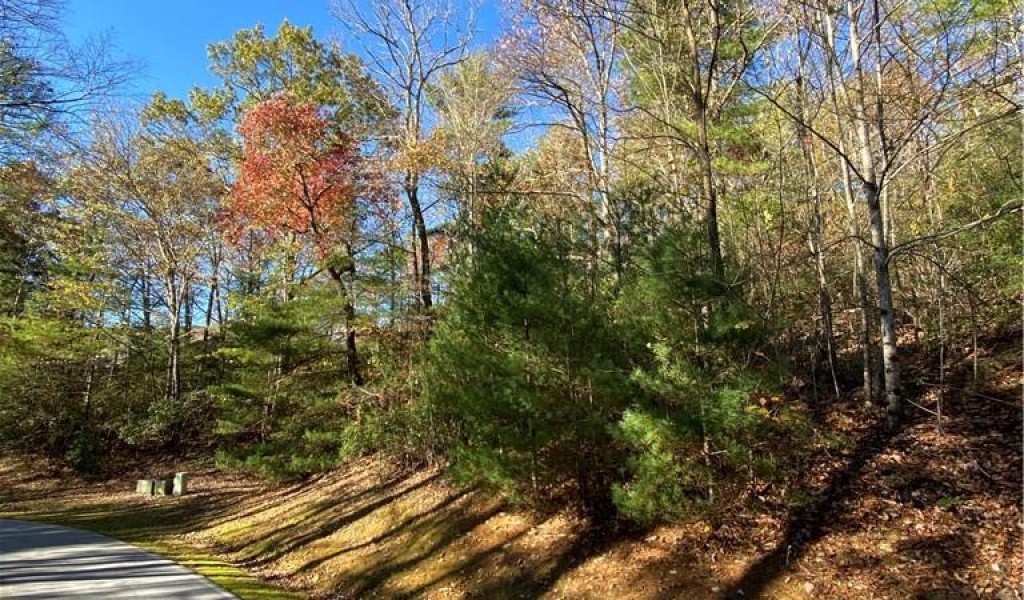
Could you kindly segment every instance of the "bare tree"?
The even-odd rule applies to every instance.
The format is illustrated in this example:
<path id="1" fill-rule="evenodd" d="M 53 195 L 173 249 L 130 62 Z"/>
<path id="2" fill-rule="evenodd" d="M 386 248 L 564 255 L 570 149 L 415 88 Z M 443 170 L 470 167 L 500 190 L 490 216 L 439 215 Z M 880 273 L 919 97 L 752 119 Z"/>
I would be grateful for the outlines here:
<path id="1" fill-rule="evenodd" d="M 820 319 L 819 334 L 824 344 L 834 391 L 838 398 L 840 392 L 836 371 L 837 357 L 833 321 L 832 302 L 825 262 L 825 246 L 823 240 L 824 217 L 822 208 L 821 177 L 817 160 L 812 147 L 813 138 L 808 135 L 803 124 L 812 121 L 812 108 L 809 104 L 806 72 L 805 74 L 809 42 L 806 38 L 797 40 L 798 48 L 798 74 L 795 86 L 795 96 L 796 112 L 801 118 L 796 123 L 796 137 L 800 150 L 804 171 L 804 179 L 811 207 L 808 232 L 807 236 L 809 249 L 814 263 L 818 288 Z"/>
<path id="2" fill-rule="evenodd" d="M 751 77 L 751 89 L 765 98 L 838 157 L 844 174 L 858 184 L 867 209 L 869 240 L 856 240 L 872 248 L 882 343 L 883 382 L 889 425 L 896 426 L 902 411 L 900 367 L 892 277 L 892 258 L 906 249 L 938 238 L 924 236 L 893 246 L 890 195 L 911 166 L 927 155 L 927 151 L 950 146 L 974 131 L 1008 118 L 1020 109 L 1005 91 L 1011 86 L 1014 57 L 998 44 L 986 52 L 982 40 L 988 35 L 968 14 L 949 19 L 930 15 L 926 8 L 910 3 L 887 4 L 884 0 L 848 0 L 838 7 L 815 2 L 795 26 L 812 40 L 813 53 L 806 57 L 806 83 L 822 98 L 831 98 L 834 120 L 811 119 L 783 101 L 778 84 L 787 78 L 776 74 L 769 85 Z M 965 107 L 979 98 L 985 98 L 984 108 L 967 117 Z M 923 149 L 917 143 L 923 130 L 931 130 L 934 142 Z M 991 219 L 1021 209 L 1018 205 L 1000 209 Z M 777 61 L 791 71 L 785 60 Z"/>
<path id="3" fill-rule="evenodd" d="M 580 141 L 586 162 L 591 197 L 600 234 L 595 244 L 602 255 L 612 257 L 617 273 L 621 271 L 618 248 L 622 243 L 619 226 L 622 217 L 611 197 L 612 161 L 616 138 L 615 117 L 621 110 L 618 86 L 621 51 L 619 38 L 622 30 L 619 20 L 612 16 L 619 7 L 592 0 L 521 0 L 515 4 L 515 25 L 499 47 L 499 55 L 517 76 L 523 93 L 540 103 L 538 114 L 555 109 L 559 126 L 568 127 Z"/>
<path id="4" fill-rule="evenodd" d="M 101 38 L 90 39 L 75 47 L 60 30 L 61 4 L 58 0 L 0 0 L 0 157 L 23 154 L 35 148 L 41 140 L 52 140 L 55 135 L 69 142 L 69 132 L 86 123 L 85 117 L 129 80 L 135 68 L 129 62 L 113 60 L 108 42 Z M 43 131 L 50 136 L 40 136 Z"/>
<path id="5" fill-rule="evenodd" d="M 402 187 L 412 219 L 415 293 L 419 307 L 428 312 L 433 304 L 431 277 L 431 253 L 426 214 L 424 179 L 427 168 L 422 152 L 432 126 L 428 93 L 431 85 L 445 72 L 465 60 L 471 40 L 474 10 L 458 12 L 452 0 L 386 0 L 365 3 L 352 0 L 338 0 L 334 6 L 335 16 L 357 37 L 369 59 L 370 66 L 388 91 L 401 114 L 401 125 L 383 141 L 398 153 Z M 458 21 L 469 24 L 460 28 Z"/>

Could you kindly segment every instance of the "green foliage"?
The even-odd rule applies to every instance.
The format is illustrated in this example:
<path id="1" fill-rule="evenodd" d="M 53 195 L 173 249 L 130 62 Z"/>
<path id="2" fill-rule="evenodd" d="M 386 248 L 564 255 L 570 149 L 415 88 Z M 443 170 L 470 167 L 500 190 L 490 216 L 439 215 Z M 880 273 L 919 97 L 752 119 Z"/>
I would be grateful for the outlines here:
<path id="1" fill-rule="evenodd" d="M 195 89 L 190 99 L 198 113 L 207 119 L 223 117 L 230 111 L 244 112 L 255 104 L 283 91 L 291 92 L 300 100 L 331 107 L 347 131 L 361 135 L 394 117 L 393 110 L 385 99 L 379 84 L 367 75 L 359 58 L 354 55 L 344 53 L 335 45 L 322 42 L 315 37 L 311 27 L 298 27 L 284 20 L 273 37 L 266 36 L 262 25 L 240 30 L 229 40 L 212 44 L 208 50 L 212 72 L 224 82 L 220 88 L 209 90 Z"/>
<path id="2" fill-rule="evenodd" d="M 22 315 L 18 319 L 0 319 L 0 336 L 6 349 L 0 356 L 0 437 L 8 447 L 64 457 L 73 468 L 84 471 L 94 471 L 107 455 L 118 452 L 169 447 L 175 443 L 198 444 L 203 442 L 210 413 L 208 398 L 200 392 L 190 394 L 178 401 L 171 401 L 163 393 L 164 344 L 157 333 L 120 330 L 103 331 L 58 318 Z M 184 357 L 189 365 L 194 358 L 190 351 Z"/>
<path id="3" fill-rule="evenodd" d="M 784 422 L 754 401 L 770 390 L 777 376 L 768 364 L 755 371 L 747 365 L 748 352 L 762 344 L 768 330 L 737 297 L 737 292 L 703 273 L 694 245 L 702 242 L 698 232 L 677 227 L 653 241 L 639 259 L 614 312 L 637 339 L 644 340 L 649 355 L 632 371 L 632 380 L 643 393 L 615 426 L 614 435 L 625 448 L 625 481 L 614 486 L 613 497 L 621 513 L 640 522 L 680 519 L 707 508 L 713 488 L 741 473 L 769 477 L 775 474 L 772 440 L 779 434 L 790 438 L 802 430 L 800 417 Z M 642 307 L 662 307 L 654 311 Z"/>
<path id="4" fill-rule="evenodd" d="M 217 405 L 215 431 L 221 447 L 218 457 L 222 465 L 242 468 L 266 476 L 296 477 L 327 469 L 337 463 L 344 438 L 343 432 L 348 415 L 345 409 L 347 394 L 351 393 L 343 377 L 344 361 L 335 339 L 341 309 L 337 295 L 327 290 L 313 289 L 284 302 L 251 298 L 244 303 L 239 316 L 229 329 L 227 343 L 215 353 L 227 365 L 226 377 L 208 389 Z"/>
<path id="5" fill-rule="evenodd" d="M 698 468 L 691 465 L 685 466 L 677 459 L 676 452 L 683 444 L 676 424 L 665 418 L 660 418 L 641 411 L 630 409 L 624 415 L 614 430 L 617 440 L 630 451 L 625 464 L 632 476 L 628 482 L 614 484 L 612 492 L 613 501 L 622 513 L 641 523 L 680 519 L 692 513 L 700 501 L 700 495 L 691 491 L 699 485 L 700 474 Z"/>
<path id="6" fill-rule="evenodd" d="M 0 320 L 0 336 L 5 350 L 0 354 L 0 437 L 6 445 L 18 448 L 62 453 L 69 447 L 86 416 L 82 395 L 88 367 L 87 358 L 96 345 L 88 331 L 57 320 L 24 317 Z"/>
<path id="7" fill-rule="evenodd" d="M 94 473 L 98 470 L 101 451 L 99 440 L 93 435 L 86 433 L 82 433 L 72 438 L 64 455 L 67 462 L 76 472 L 89 474 Z"/>
<path id="8" fill-rule="evenodd" d="M 463 477 L 529 498 L 567 483 L 574 486 L 584 504 L 595 506 L 608 491 L 606 480 L 614 451 L 608 427 L 621 410 L 631 390 L 615 325 L 606 318 L 607 302 L 589 293 L 587 275 L 571 257 L 572 241 L 558 223 L 540 219 L 520 204 L 513 204 L 484 213 L 488 227 L 471 236 L 472 254 L 452 284 L 451 297 L 431 340 L 419 379 L 425 383 L 424 395 L 440 438 L 453 462 L 453 469 Z"/>
<path id="9" fill-rule="evenodd" d="M 983 310 L 988 321 L 1007 322 L 1019 318 L 1019 304 L 1015 299 L 1024 285 L 1024 258 L 1021 253 L 1020 219 L 1009 215 L 985 226 L 971 230 L 941 244 L 935 249 L 932 267 L 936 261 L 948 272 L 952 271 L 951 257 L 955 256 L 965 264 L 948 277 L 948 284 L 961 298 L 966 297 L 971 300 L 965 304 L 976 321 Z M 994 125 L 991 134 L 992 138 L 965 152 L 964 161 L 947 165 L 941 172 L 946 190 L 945 217 L 942 230 L 951 230 L 995 213 L 1004 207 L 1019 202 L 1024 191 L 1021 161 L 1010 158 L 1018 156 L 1023 145 L 1021 128 L 1010 122 Z M 920 252 L 910 260 L 922 258 Z"/>
<path id="10" fill-rule="evenodd" d="M 342 433 L 343 440 L 341 455 L 344 459 L 377 453 L 395 458 L 406 464 L 419 465 L 438 458 L 439 454 L 430 413 L 424 403 L 404 403 L 387 409 L 379 407 L 364 407 L 359 415 L 346 425 Z"/>
<path id="11" fill-rule="evenodd" d="M 47 245 L 49 238 L 47 224 L 54 218 L 45 207 L 45 201 L 51 193 L 52 185 L 34 164 L 17 162 L 0 167 L 0 314 L 16 315 L 23 311 L 30 296 L 44 285 L 53 256 Z"/>
<path id="12" fill-rule="evenodd" d="M 216 86 L 180 100 L 157 93 L 135 118 L 98 120 L 70 168 L 62 161 L 26 160 L 51 133 L 70 133 L 74 106 L 115 81 L 89 69 L 88 90 L 77 72 L 54 71 L 69 53 L 58 31 L 15 16 L 0 25 L 0 441 L 7 447 L 58 456 L 80 472 L 101 469 L 112 454 L 215 448 L 220 464 L 270 477 L 300 477 L 378 451 L 411 463 L 447 462 L 454 476 L 528 502 L 574 497 L 591 512 L 645 523 L 691 518 L 790 469 L 811 428 L 798 404 L 783 393 L 784 381 L 812 380 L 823 408 L 831 386 L 820 386 L 826 335 L 838 350 L 837 393 L 858 362 L 860 291 L 849 282 L 857 258 L 873 269 L 865 204 L 853 193 L 840 151 L 862 166 L 857 140 L 841 136 L 852 114 L 871 113 L 869 138 L 889 140 L 888 165 L 880 171 L 898 320 L 915 321 L 927 336 L 898 331 L 900 356 L 947 361 L 947 383 L 968 360 L 985 325 L 1017 325 L 1023 268 L 1017 214 L 1021 193 L 1021 129 L 1013 119 L 1007 0 L 901 2 L 884 8 L 889 28 L 868 27 L 863 56 L 900 57 L 889 61 L 869 89 L 852 88 L 861 67 L 841 56 L 831 70 L 814 22 L 824 3 L 798 15 L 771 15 L 748 1 L 628 0 L 615 23 L 603 21 L 598 33 L 581 5 L 543 15 L 553 27 L 511 35 L 501 61 L 457 51 L 411 57 L 430 82 L 416 83 L 416 74 L 380 73 L 393 84 L 413 76 L 401 116 L 357 57 L 285 21 L 272 36 L 261 25 L 235 33 L 209 49 Z M 284 92 L 305 103 L 304 115 L 319 123 L 321 113 L 345 131 L 349 157 L 360 156 L 359 191 L 299 155 L 284 178 L 302 188 L 296 203 L 267 197 L 265 170 L 282 162 L 253 155 L 249 210 L 229 212 L 223 201 L 245 181 L 233 119 Z M 517 154 L 514 80 L 565 111 L 533 148 Z M 854 22 L 869 25 L 870 5 L 832 13 L 840 41 Z M 994 375 L 1003 358 L 973 353 L 979 381 Z M 567 70 L 599 68 L 613 80 L 582 84 Z M 351 200 L 326 221 L 315 217 L 328 198 Z M 722 269 L 708 269 L 709 247 L 721 236 Z M 55 3 L 27 0 L 49 24 Z M 399 198 L 418 201 L 425 218 L 410 217 Z M 847 102 L 879 100 L 885 111 L 858 110 Z M 868 319 L 865 340 L 877 338 L 877 318 Z M 436 286 L 431 309 L 418 284 Z M 717 233 L 711 227 L 711 193 L 717 198 Z M 848 439 L 823 439 L 824 448 L 844 448 Z"/>
<path id="13" fill-rule="evenodd" d="M 771 477 L 777 468 L 771 451 L 779 436 L 800 432 L 800 417 L 769 410 L 755 401 L 768 395 L 778 375 L 768 364 L 755 371 L 746 364 L 750 351 L 763 343 L 768 330 L 732 289 L 701 269 L 695 244 L 704 243 L 700 231 L 677 227 L 635 251 L 635 266 L 623 276 L 622 291 L 615 299 L 596 294 L 591 281 L 600 276 L 572 257 L 582 249 L 557 220 L 543 219 L 527 205 L 513 202 L 484 212 L 486 228 L 468 233 L 468 252 L 417 375 L 424 384 L 425 417 L 435 438 L 426 442 L 447 455 L 456 478 L 496 489 L 511 497 L 532 502 L 568 485 L 589 510 L 615 509 L 625 517 L 645 523 L 689 517 L 708 507 L 712 487 L 741 477 Z"/>

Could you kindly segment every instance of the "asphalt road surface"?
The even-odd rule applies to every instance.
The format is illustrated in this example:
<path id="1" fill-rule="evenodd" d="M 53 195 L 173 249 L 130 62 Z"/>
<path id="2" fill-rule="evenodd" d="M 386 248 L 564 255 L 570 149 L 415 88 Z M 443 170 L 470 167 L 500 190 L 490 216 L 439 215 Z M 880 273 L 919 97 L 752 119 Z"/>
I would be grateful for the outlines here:
<path id="1" fill-rule="evenodd" d="M 111 600 L 134 599 L 193 600 L 238 600 L 235 596 L 221 589 L 206 579 L 178 564 L 119 541 L 98 534 L 51 525 L 12 520 L 0 520 L 0 599 L 33 600 Z"/>

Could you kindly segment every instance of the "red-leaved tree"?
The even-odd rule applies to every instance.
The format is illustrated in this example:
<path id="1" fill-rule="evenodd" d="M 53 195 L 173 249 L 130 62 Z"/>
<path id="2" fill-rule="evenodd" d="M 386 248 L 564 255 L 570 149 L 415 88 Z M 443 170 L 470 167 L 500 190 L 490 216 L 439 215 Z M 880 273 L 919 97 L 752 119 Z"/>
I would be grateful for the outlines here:
<path id="1" fill-rule="evenodd" d="M 258 104 L 245 114 L 238 130 L 243 140 L 243 155 L 238 179 L 229 195 L 225 215 L 225 227 L 230 238 L 237 240 L 248 231 L 258 231 L 273 239 L 283 238 L 301 240 L 312 246 L 344 298 L 346 321 L 346 348 L 350 378 L 356 386 L 362 383 L 356 344 L 355 309 L 344 274 L 356 271 L 352 248 L 358 231 L 359 201 L 373 202 L 379 195 L 380 187 L 356 141 L 339 130 L 329 111 L 313 103 L 300 101 L 290 94 L 282 94 Z"/>

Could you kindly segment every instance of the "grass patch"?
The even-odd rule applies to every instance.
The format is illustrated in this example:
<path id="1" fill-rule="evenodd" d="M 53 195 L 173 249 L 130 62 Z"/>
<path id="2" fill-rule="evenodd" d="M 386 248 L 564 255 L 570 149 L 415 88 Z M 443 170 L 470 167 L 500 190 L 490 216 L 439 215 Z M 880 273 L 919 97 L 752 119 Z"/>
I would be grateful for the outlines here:
<path id="1" fill-rule="evenodd" d="M 306 597 L 300 594 L 272 586 L 250 575 L 241 569 L 185 544 L 161 541 L 157 542 L 138 542 L 137 545 L 151 552 L 165 556 L 211 580 L 217 585 L 231 592 L 243 600 L 301 600 Z"/>

